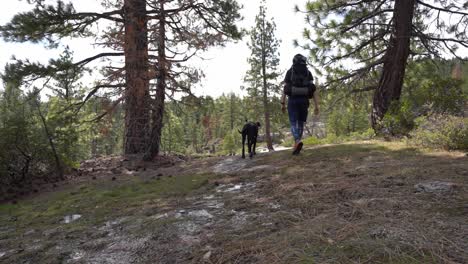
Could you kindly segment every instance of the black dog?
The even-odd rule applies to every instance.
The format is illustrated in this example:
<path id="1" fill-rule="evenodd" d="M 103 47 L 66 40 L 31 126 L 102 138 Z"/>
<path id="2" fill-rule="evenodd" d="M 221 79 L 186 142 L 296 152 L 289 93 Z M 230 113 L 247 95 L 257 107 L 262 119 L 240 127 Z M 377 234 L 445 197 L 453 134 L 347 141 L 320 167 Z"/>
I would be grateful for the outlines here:
<path id="1" fill-rule="evenodd" d="M 255 151 L 258 133 L 259 127 L 260 127 L 260 123 L 259 122 L 253 123 L 254 122 L 249 122 L 244 125 L 243 130 L 238 132 L 242 134 L 242 158 L 245 159 L 245 142 L 247 138 L 247 140 L 249 156 L 251 159 L 256 153 Z"/>

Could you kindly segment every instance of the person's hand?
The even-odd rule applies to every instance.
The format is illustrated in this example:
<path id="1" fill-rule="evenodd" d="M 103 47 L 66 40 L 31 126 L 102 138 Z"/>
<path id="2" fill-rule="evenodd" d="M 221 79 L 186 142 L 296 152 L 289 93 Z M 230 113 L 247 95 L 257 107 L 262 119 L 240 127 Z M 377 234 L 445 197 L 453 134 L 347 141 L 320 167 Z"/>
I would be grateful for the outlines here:
<path id="1" fill-rule="evenodd" d="M 284 113 L 286 113 L 286 107 L 284 103 L 280 104 L 283 105 L 281 107 L 281 111 Z"/>
<path id="2" fill-rule="evenodd" d="M 318 107 L 315 107 L 314 111 L 314 115 L 319 115 L 320 111 Z"/>

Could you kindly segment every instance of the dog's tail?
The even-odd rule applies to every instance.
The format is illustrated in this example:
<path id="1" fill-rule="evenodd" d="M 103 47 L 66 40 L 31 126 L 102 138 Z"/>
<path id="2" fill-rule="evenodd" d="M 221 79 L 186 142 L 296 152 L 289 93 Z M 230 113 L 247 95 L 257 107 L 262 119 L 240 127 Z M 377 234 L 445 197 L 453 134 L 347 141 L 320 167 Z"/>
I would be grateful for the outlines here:
<path id="1" fill-rule="evenodd" d="M 241 134 L 242 134 L 242 130 L 241 132 L 238 128 L 238 132 Z"/>

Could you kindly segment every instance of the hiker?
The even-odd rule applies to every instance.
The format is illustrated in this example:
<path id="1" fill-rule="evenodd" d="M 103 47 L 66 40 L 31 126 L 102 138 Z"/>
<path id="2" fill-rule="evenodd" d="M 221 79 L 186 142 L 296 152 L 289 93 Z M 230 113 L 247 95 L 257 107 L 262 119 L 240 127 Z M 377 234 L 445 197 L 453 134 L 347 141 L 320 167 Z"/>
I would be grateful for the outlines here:
<path id="1" fill-rule="evenodd" d="M 291 126 L 291 130 L 295 141 L 294 144 L 293 155 L 298 155 L 303 147 L 302 138 L 305 123 L 307 119 L 309 104 L 309 100 L 313 97 L 315 106 L 314 112 L 315 116 L 319 114 L 319 105 L 317 96 L 315 92 L 316 88 L 313 82 L 313 77 L 307 66 L 307 58 L 300 54 L 296 54 L 293 59 L 293 65 L 287 72 L 284 81 L 284 86 L 282 99 L 281 101 L 283 114 L 286 110 L 286 96 L 288 96 L 288 102 L 287 106 L 289 119 Z"/>

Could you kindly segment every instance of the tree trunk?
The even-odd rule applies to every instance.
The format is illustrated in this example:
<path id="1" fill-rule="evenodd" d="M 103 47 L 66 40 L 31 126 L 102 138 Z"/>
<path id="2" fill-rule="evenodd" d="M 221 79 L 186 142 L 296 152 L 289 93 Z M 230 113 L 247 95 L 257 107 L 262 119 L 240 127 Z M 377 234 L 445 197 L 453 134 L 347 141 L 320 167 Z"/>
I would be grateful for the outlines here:
<path id="1" fill-rule="evenodd" d="M 230 128 L 232 132 L 234 128 L 234 94 L 231 94 L 230 97 Z"/>
<path id="2" fill-rule="evenodd" d="M 263 89 L 263 104 L 264 108 L 265 126 L 265 140 L 267 144 L 267 147 L 269 151 L 273 151 L 274 149 L 273 148 L 271 135 L 270 130 L 270 113 L 268 105 L 268 93 L 267 86 L 266 65 L 266 56 L 265 37 L 266 39 L 265 32 L 266 28 L 265 27 L 265 18 L 263 19 L 262 40 L 262 67 Z"/>
<path id="3" fill-rule="evenodd" d="M 268 100 L 266 86 L 266 80 L 264 80 L 263 97 L 263 103 L 265 111 L 264 113 L 265 121 L 265 138 L 269 152 L 274 150 L 272 143 L 272 141 L 270 129 L 270 112 L 268 106 Z"/>
<path id="4" fill-rule="evenodd" d="M 40 107 L 41 107 L 39 102 L 37 101 L 36 100 L 36 105 L 38 110 L 39 116 L 42 122 L 46 136 L 47 136 L 51 149 L 53 153 L 56 165 L 57 175 L 60 180 L 64 180 L 65 179 L 64 174 L 64 169 L 63 167 L 58 153 L 54 142 L 54 137 L 48 128 L 46 120 L 42 112 Z"/>
<path id="5" fill-rule="evenodd" d="M 164 104 L 165 98 L 165 92 L 167 72 L 166 55 L 165 51 L 166 47 L 165 38 L 166 34 L 165 25 L 165 18 L 164 1 L 159 1 L 160 10 L 159 14 L 158 55 L 158 77 L 156 87 L 156 96 L 153 101 L 152 108 L 152 126 L 150 140 L 145 156 L 145 160 L 151 160 L 159 154 L 160 150 L 161 137 L 163 125 Z"/>
<path id="6" fill-rule="evenodd" d="M 394 7 L 394 31 L 391 37 L 389 46 L 386 51 L 382 74 L 377 88 L 374 94 L 373 103 L 373 107 L 371 116 L 372 128 L 378 133 L 382 131 L 381 121 L 392 103 L 399 100 L 401 93 L 407 60 L 410 50 L 410 38 L 412 26 L 412 22 L 415 6 L 415 0 L 396 0 Z"/>
<path id="7" fill-rule="evenodd" d="M 146 0 L 124 0 L 125 39 L 124 47 L 125 59 L 125 77 L 126 81 L 125 102 L 125 127 L 124 154 L 143 154 L 146 150 L 149 128 L 149 105 L 150 101 L 149 90 L 148 65 L 148 38 L 146 12 Z"/>

